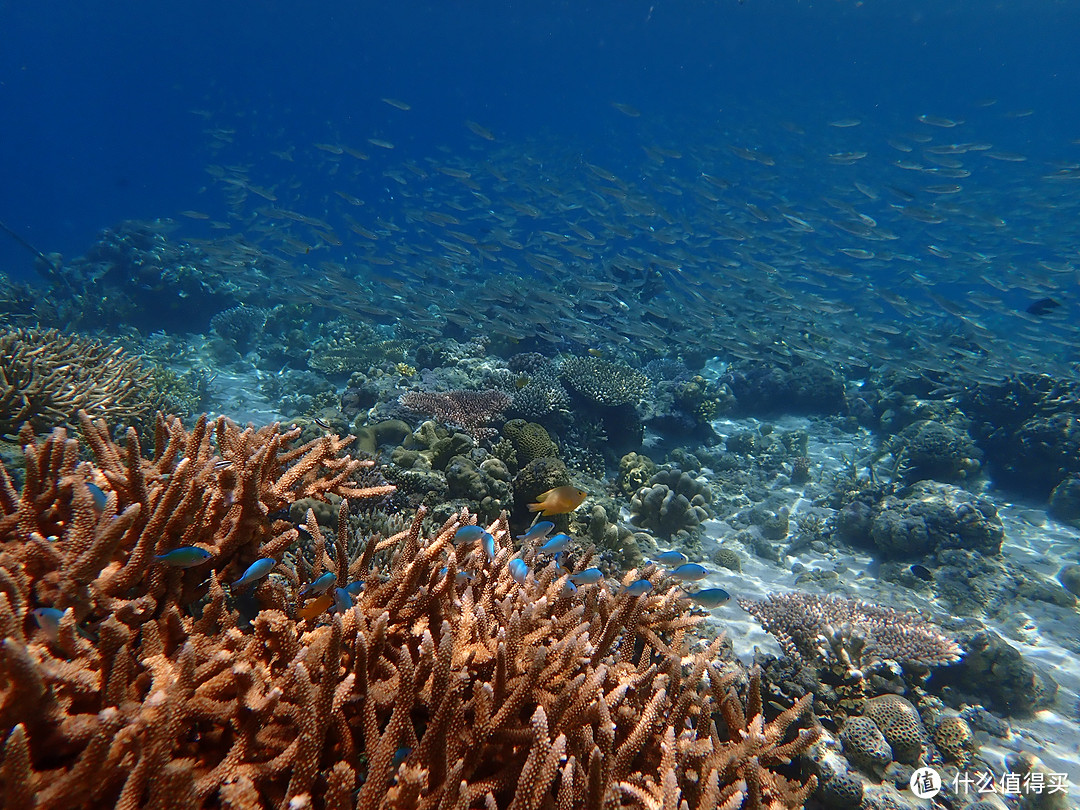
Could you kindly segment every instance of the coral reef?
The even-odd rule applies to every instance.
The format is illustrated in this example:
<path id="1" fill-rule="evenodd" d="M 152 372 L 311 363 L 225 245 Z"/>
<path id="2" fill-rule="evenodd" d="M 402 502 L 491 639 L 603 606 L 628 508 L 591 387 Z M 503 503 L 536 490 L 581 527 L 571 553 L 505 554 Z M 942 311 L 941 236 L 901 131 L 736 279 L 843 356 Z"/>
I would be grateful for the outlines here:
<path id="1" fill-rule="evenodd" d="M 404 531 L 387 539 L 350 537 L 347 501 L 341 506 L 336 537 L 327 537 L 309 510 L 302 544 L 290 523 L 270 519 L 267 511 L 300 498 L 333 492 L 362 503 L 386 492 L 349 485 L 370 463 L 339 455 L 345 444 L 331 435 L 289 451 L 294 432 L 239 430 L 223 419 L 186 431 L 175 421 L 159 420 L 152 459 L 143 458 L 135 430 L 123 447 L 110 442 L 106 427 L 80 419 L 95 462 L 79 462 L 79 445 L 60 428 L 40 444 L 27 437 L 28 481 L 20 494 L 0 475 L 0 627 L 0 724 L 4 729 L 0 782 L 8 806 L 63 808 L 356 807 L 596 807 L 801 808 L 817 780 L 794 781 L 787 765 L 807 751 L 821 733 L 807 722 L 810 697 L 778 710 L 764 706 L 756 674 L 743 700 L 735 692 L 738 670 L 725 670 L 714 660 L 722 640 L 690 651 L 688 632 L 699 620 L 684 610 L 677 590 L 654 573 L 653 593 L 642 597 L 601 583 L 585 595 L 565 596 L 566 577 L 549 564 L 518 584 L 506 568 L 513 550 L 504 516 L 486 527 L 494 539 L 493 561 L 479 548 L 452 542 L 457 530 L 474 519 L 465 511 L 426 533 L 423 507 Z M 236 583 L 228 591 L 221 583 L 254 558 L 274 560 L 273 572 L 254 588 L 260 610 L 244 622 Z M 301 605 L 300 590 L 329 574 L 348 604 L 335 613 L 315 610 L 322 596 Z M 196 567 L 172 567 L 156 556 L 193 546 L 209 553 Z M 363 583 L 356 597 L 343 589 L 348 582 Z"/>
<path id="2" fill-rule="evenodd" d="M 899 695 L 885 694 L 867 700 L 863 709 L 863 717 L 869 720 L 879 729 L 891 748 L 895 760 L 907 764 L 917 764 L 924 750 L 928 737 L 918 712 L 912 703 Z"/>
<path id="3" fill-rule="evenodd" d="M 844 508 L 838 517 L 837 527 L 840 534 L 856 543 L 864 543 L 868 539 L 887 556 L 917 557 L 950 549 L 965 549 L 988 555 L 999 555 L 1004 537 L 1004 528 L 993 503 L 955 486 L 931 481 L 921 481 L 901 491 L 897 496 L 889 495 L 879 502 L 869 505 L 863 500 L 854 501 Z"/>
<path id="4" fill-rule="evenodd" d="M 497 431 L 488 424 L 501 415 L 511 405 L 511 398 L 500 390 L 482 391 L 453 391 L 442 393 L 415 391 L 407 392 L 400 397 L 400 404 L 408 409 L 433 416 L 443 424 L 464 429 L 477 440 L 497 435 Z"/>
<path id="5" fill-rule="evenodd" d="M 24 422 L 29 422 L 36 432 L 56 426 L 72 424 L 79 409 L 118 422 L 132 422 L 151 409 L 150 370 L 120 348 L 86 337 L 65 334 L 53 329 L 20 328 L 0 332 L 0 432 L 15 433 Z"/>
<path id="6" fill-rule="evenodd" d="M 960 637 L 965 657 L 958 665 L 936 671 L 927 685 L 941 692 L 944 699 L 951 704 L 980 704 L 1008 716 L 1030 716 L 1035 712 L 1052 704 L 1059 687 L 1049 674 L 1026 660 L 1020 652 L 992 630 L 982 630 Z"/>
<path id="7" fill-rule="evenodd" d="M 709 517 L 707 506 L 712 498 L 707 485 L 676 468 L 658 470 L 650 479 L 648 485 L 638 490 L 631 499 L 631 522 L 635 525 L 648 529 L 665 539 L 694 534 L 702 522 Z"/>
<path id="8" fill-rule="evenodd" d="M 512 444 L 517 465 L 523 466 L 538 458 L 558 456 L 558 448 L 548 432 L 544 427 L 538 424 L 520 419 L 511 419 L 504 425 L 502 434 Z"/>
<path id="9" fill-rule="evenodd" d="M 970 437 L 962 429 L 933 420 L 920 420 L 906 427 L 886 444 L 894 458 L 902 479 L 907 482 L 929 479 L 950 483 L 965 482 L 974 478 L 979 471 L 981 454 Z"/>
<path id="10" fill-rule="evenodd" d="M 270 311 L 261 307 L 238 305 L 215 314 L 210 320 L 210 329 L 221 338 L 230 343 L 239 354 L 244 354 L 258 343 Z"/>
<path id="11" fill-rule="evenodd" d="M 962 653 L 959 644 L 916 615 L 841 597 L 826 597 L 796 592 L 769 595 L 766 600 L 738 599 L 739 605 L 761 623 L 765 630 L 774 636 L 787 654 L 798 660 L 835 662 L 841 665 L 850 676 L 862 679 L 870 668 L 887 661 L 919 667 L 943 666 L 960 660 Z"/>
<path id="12" fill-rule="evenodd" d="M 818 360 L 808 359 L 797 362 L 789 368 L 754 360 L 741 360 L 733 364 L 722 379 L 734 395 L 738 412 L 759 415 L 776 412 L 819 414 L 843 414 L 847 407 L 844 380 L 839 371 Z"/>
<path id="13" fill-rule="evenodd" d="M 598 405 L 610 407 L 637 404 L 651 385 L 649 378 L 628 366 L 593 357 L 572 357 L 564 360 L 560 367 L 560 375 L 570 388 L 588 400 Z"/>
<path id="14" fill-rule="evenodd" d="M 308 361 L 309 368 L 331 375 L 348 375 L 354 372 L 366 372 L 373 366 L 386 362 L 392 363 L 404 360 L 406 351 L 405 344 L 400 341 L 384 339 L 370 324 L 344 318 L 340 318 L 323 325 L 320 336 L 311 345 L 311 352 Z"/>

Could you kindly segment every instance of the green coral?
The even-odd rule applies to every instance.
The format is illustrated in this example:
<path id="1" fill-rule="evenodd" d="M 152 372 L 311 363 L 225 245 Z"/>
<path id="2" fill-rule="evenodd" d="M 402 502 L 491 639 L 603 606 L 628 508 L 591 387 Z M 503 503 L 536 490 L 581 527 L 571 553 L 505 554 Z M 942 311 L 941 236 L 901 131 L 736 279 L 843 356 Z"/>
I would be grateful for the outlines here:
<path id="1" fill-rule="evenodd" d="M 558 447 L 551 438 L 547 430 L 541 425 L 521 419 L 512 419 L 507 422 L 503 429 L 503 436 L 512 443 L 517 463 L 524 465 L 538 458 L 553 457 L 558 455 Z"/>
<path id="2" fill-rule="evenodd" d="M 405 347 L 402 342 L 381 339 L 375 329 L 366 323 L 337 318 L 326 325 L 323 335 L 316 339 L 311 348 L 311 355 L 308 361 L 309 368 L 328 374 L 349 374 L 388 362 L 397 363 L 405 360 Z"/>
<path id="3" fill-rule="evenodd" d="M 445 471 L 449 494 L 453 498 L 463 499 L 469 502 L 470 508 L 475 511 L 486 521 L 494 520 L 502 510 L 510 509 L 512 498 L 511 475 L 503 462 L 497 458 L 488 458 L 478 464 L 468 456 L 458 455 L 450 459 Z"/>
<path id="4" fill-rule="evenodd" d="M 741 560 L 737 552 L 733 549 L 727 546 L 723 546 L 718 549 L 713 556 L 713 561 L 720 566 L 737 573 L 741 573 Z"/>
<path id="5" fill-rule="evenodd" d="M 677 407 L 684 412 L 691 415 L 700 423 L 709 423 L 734 403 L 734 398 L 729 388 L 725 385 L 720 385 L 697 374 L 678 388 L 674 394 L 674 400 Z"/>
<path id="6" fill-rule="evenodd" d="M 617 486 L 618 490 L 627 496 L 631 496 L 648 483 L 650 479 L 657 469 L 657 465 L 647 456 L 634 452 L 629 452 L 620 459 Z"/>

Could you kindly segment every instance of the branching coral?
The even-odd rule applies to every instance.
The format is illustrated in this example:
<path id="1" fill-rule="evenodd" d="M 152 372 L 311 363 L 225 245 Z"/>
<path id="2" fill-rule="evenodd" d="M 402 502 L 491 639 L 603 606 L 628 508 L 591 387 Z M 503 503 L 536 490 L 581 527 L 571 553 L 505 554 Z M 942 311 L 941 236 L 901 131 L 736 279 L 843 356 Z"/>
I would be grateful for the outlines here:
<path id="1" fill-rule="evenodd" d="M 65 334 L 53 329 L 21 328 L 0 332 L 0 432 L 16 432 L 23 423 L 29 421 L 36 431 L 74 422 L 77 411 L 83 409 L 117 422 L 134 420 L 149 410 L 149 400 L 143 388 L 147 386 L 151 372 L 123 350 L 86 337 Z"/>
<path id="2" fill-rule="evenodd" d="M 382 494 L 349 486 L 362 463 L 344 456 L 334 436 L 289 451 L 278 429 L 240 431 L 223 420 L 188 431 L 161 420 L 152 460 L 143 459 L 133 430 L 125 448 L 109 442 L 104 426 L 82 420 L 96 462 L 78 462 L 78 446 L 59 429 L 42 444 L 27 440 L 27 482 L 21 494 L 0 477 L 0 628 L 0 728 L 4 728 L 0 790 L 29 808 L 317 807 L 321 808 L 568 807 L 798 808 L 815 784 L 789 782 L 771 769 L 805 752 L 818 732 L 791 730 L 808 709 L 805 700 L 766 723 L 756 680 L 745 704 L 735 696 L 734 679 L 714 661 L 720 640 L 691 655 L 687 631 L 699 620 L 684 611 L 678 590 L 655 577 L 653 593 L 639 597 L 602 583 L 571 594 L 553 564 L 536 569 L 519 585 L 506 569 L 513 550 L 505 515 L 488 526 L 495 552 L 453 541 L 459 528 L 475 519 L 465 511 L 427 532 L 423 507 L 401 534 L 351 545 L 347 500 L 340 509 L 337 538 L 327 538 L 309 510 L 307 551 L 297 547 L 254 592 L 262 609 L 247 627 L 222 581 L 254 556 L 280 557 L 298 538 L 291 524 L 268 520 L 267 509 L 299 496 L 335 492 L 355 501 Z M 319 596 L 303 604 L 298 592 L 326 572 L 344 595 L 346 583 L 364 582 L 355 604 L 334 614 L 319 610 Z M 148 557 L 179 545 L 196 545 L 212 552 L 204 570 L 167 568 Z M 58 623 L 35 626 L 34 610 L 64 608 Z M 107 495 L 101 506 L 90 483 Z"/>
<path id="3" fill-rule="evenodd" d="M 802 593 L 770 594 L 766 600 L 739 599 L 739 604 L 759 621 L 765 629 L 774 636 L 788 655 L 800 659 L 833 661 L 843 666 L 851 675 L 860 676 L 869 667 L 886 659 L 922 667 L 938 666 L 957 662 L 962 655 L 959 645 L 931 624 L 916 615 L 841 597 L 826 597 Z"/>
<path id="4" fill-rule="evenodd" d="M 453 391 L 442 393 L 411 391 L 400 396 L 400 403 L 408 409 L 433 416 L 444 424 L 464 429 L 477 439 L 497 435 L 496 431 L 488 425 L 508 408 L 512 400 L 508 395 L 496 390 L 483 391 Z"/>

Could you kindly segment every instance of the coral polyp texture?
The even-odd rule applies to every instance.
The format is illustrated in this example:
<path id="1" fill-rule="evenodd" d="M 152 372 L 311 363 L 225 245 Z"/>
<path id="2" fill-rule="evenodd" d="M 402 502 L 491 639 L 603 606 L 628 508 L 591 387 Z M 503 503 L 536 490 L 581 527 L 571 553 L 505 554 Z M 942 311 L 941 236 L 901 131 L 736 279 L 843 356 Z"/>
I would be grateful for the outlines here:
<path id="1" fill-rule="evenodd" d="M 143 389 L 149 386 L 150 370 L 120 348 L 86 337 L 61 333 L 54 329 L 19 328 L 0 331 L 0 433 L 16 432 L 23 423 L 29 421 L 37 431 L 73 422 L 79 409 L 117 421 L 129 421 L 146 413 L 149 408 L 149 398 Z"/>
<path id="2" fill-rule="evenodd" d="M 464 429 L 477 440 L 496 435 L 497 431 L 488 424 L 498 417 L 510 406 L 512 399 L 506 394 L 496 390 L 482 391 L 453 391 L 442 393 L 415 391 L 407 392 L 400 397 L 400 404 L 413 411 L 433 416 L 442 424 Z"/>
<path id="3" fill-rule="evenodd" d="M 773 770 L 801 756 L 819 736 L 806 698 L 766 719 L 756 674 L 744 700 L 735 691 L 740 672 L 717 663 L 720 638 L 691 652 L 689 631 L 700 619 L 686 611 L 678 591 L 654 572 L 653 590 L 642 597 L 624 587 L 642 575 L 630 570 L 620 586 L 567 589 L 567 574 L 525 555 L 528 574 L 520 584 L 507 571 L 513 549 L 505 513 L 486 527 L 492 543 L 454 543 L 458 529 L 476 521 L 466 510 L 429 529 L 424 507 L 393 537 L 356 536 L 349 505 L 384 498 L 393 487 L 358 485 L 370 463 L 343 454 L 347 442 L 329 435 L 293 448 L 299 430 L 240 429 L 223 418 L 188 429 L 160 417 L 149 459 L 134 428 L 121 446 L 112 441 L 104 424 L 80 415 L 92 461 L 62 427 L 41 441 L 23 432 L 26 475 L 20 492 L 0 467 L 0 730 L 0 790 L 8 808 L 239 808 L 592 807 L 799 808 L 817 783 Z M 336 536 L 327 536 L 309 508 L 302 533 L 275 514 L 299 497 L 321 499 L 341 495 Z"/>
<path id="4" fill-rule="evenodd" d="M 769 594 L 766 600 L 739 599 L 739 604 L 773 635 L 787 654 L 798 660 L 835 662 L 855 675 L 885 660 L 921 667 L 941 666 L 959 661 L 962 654 L 960 646 L 932 624 L 915 615 L 843 597 L 826 597 L 803 593 Z"/>

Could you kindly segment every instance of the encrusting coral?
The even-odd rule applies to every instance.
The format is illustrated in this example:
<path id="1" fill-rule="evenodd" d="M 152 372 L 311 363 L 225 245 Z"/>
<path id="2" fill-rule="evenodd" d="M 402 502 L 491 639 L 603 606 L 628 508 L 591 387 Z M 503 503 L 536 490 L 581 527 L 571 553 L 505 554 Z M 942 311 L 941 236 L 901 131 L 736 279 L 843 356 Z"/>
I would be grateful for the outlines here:
<path id="1" fill-rule="evenodd" d="M 757 675 L 744 702 L 735 693 L 737 674 L 716 662 L 719 640 L 691 655 L 687 631 L 697 622 L 654 567 L 644 571 L 655 587 L 643 597 L 603 583 L 569 592 L 566 576 L 549 563 L 516 583 L 506 565 L 514 551 L 504 515 L 488 526 L 495 552 L 454 540 L 457 530 L 475 519 L 465 511 L 425 532 L 425 508 L 396 536 L 352 542 L 348 504 L 384 497 L 389 487 L 358 487 L 355 480 L 369 464 L 341 454 L 346 443 L 330 435 L 290 450 L 296 431 L 240 429 L 223 419 L 188 430 L 160 418 L 153 456 L 144 458 L 134 429 L 123 447 L 111 442 L 105 427 L 83 415 L 81 423 L 95 461 L 80 461 L 80 446 L 60 429 L 38 443 L 25 430 L 26 479 L 20 493 L 0 467 L 0 731 L 0 791 L 5 807 L 34 808 L 522 808 L 799 808 L 817 783 L 792 781 L 774 770 L 802 754 L 820 734 L 808 726 L 809 697 L 766 721 Z M 296 527 L 271 517 L 284 503 L 331 493 L 343 495 L 336 538 L 326 537 L 309 510 L 302 542 Z M 249 624 L 238 609 L 240 587 L 227 587 L 254 558 L 273 558 L 273 571 L 253 591 L 261 609 Z M 153 558 L 187 546 L 210 552 L 202 565 L 172 568 Z M 327 612 L 314 585 L 329 578 L 336 610 Z M 643 575 L 631 570 L 622 586 Z"/>

